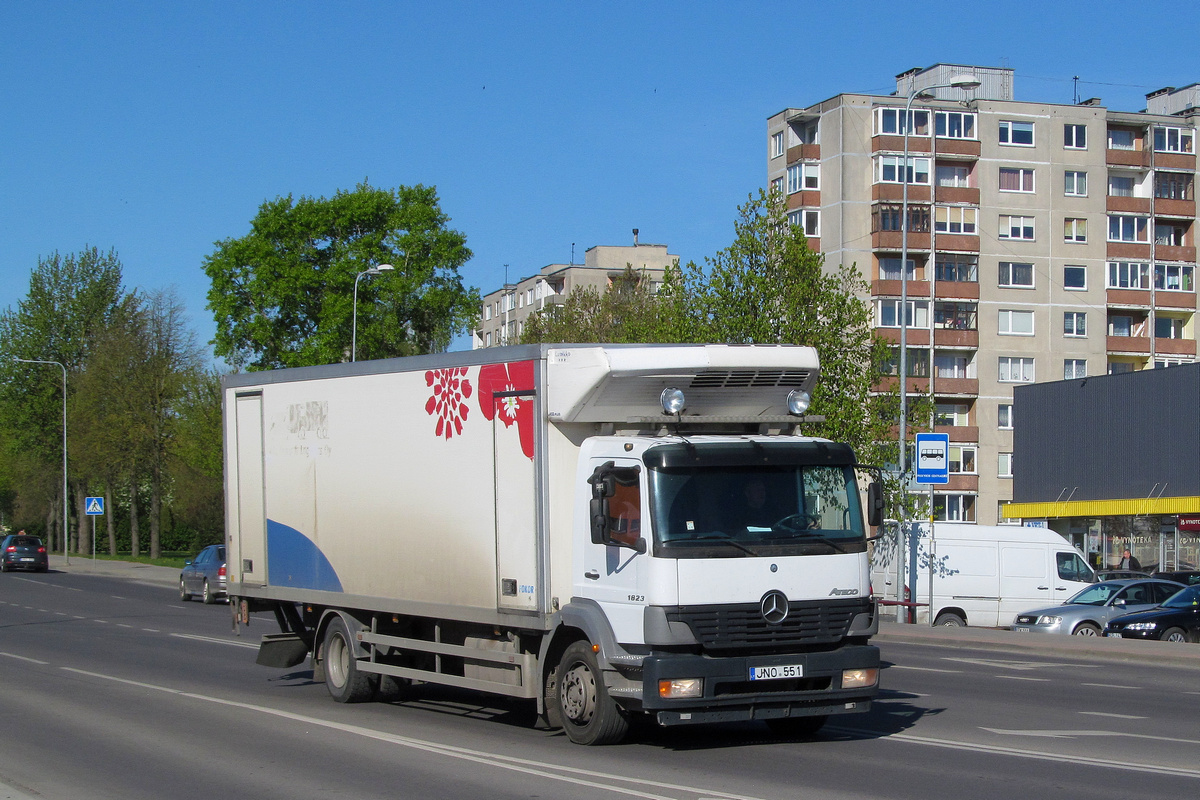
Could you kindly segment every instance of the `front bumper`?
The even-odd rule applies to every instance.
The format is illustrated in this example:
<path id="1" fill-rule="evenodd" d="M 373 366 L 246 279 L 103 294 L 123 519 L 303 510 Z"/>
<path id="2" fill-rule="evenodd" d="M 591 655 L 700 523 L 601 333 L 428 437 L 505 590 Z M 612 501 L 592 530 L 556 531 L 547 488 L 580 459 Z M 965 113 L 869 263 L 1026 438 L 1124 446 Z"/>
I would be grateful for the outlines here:
<path id="1" fill-rule="evenodd" d="M 642 708 L 655 714 L 660 725 L 668 725 L 774 719 L 791 717 L 867 712 L 878 691 L 878 680 L 870 687 L 842 688 L 842 677 L 845 670 L 874 669 L 878 675 L 880 660 L 878 647 L 856 644 L 832 651 L 756 657 L 711 657 L 696 655 L 668 655 L 648 656 L 642 663 Z M 660 680 L 703 678 L 703 696 L 690 698 L 664 698 L 659 695 Z M 753 667 L 785 666 L 802 667 L 802 677 L 773 680 L 749 680 Z"/>

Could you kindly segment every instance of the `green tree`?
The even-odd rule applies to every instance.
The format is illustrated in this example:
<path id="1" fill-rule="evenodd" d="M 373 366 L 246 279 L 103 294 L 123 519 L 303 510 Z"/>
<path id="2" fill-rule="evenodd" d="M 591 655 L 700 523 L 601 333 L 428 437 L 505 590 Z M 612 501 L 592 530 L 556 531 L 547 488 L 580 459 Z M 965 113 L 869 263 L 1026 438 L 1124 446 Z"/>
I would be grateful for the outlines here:
<path id="1" fill-rule="evenodd" d="M 213 283 L 207 297 L 217 325 L 215 352 L 234 367 L 256 370 L 350 361 L 355 278 L 366 269 L 388 262 L 396 269 L 359 281 L 357 334 L 359 358 L 374 358 L 445 351 L 455 334 L 466 329 L 478 315 L 478 290 L 465 288 L 457 271 L 471 256 L 463 234 L 447 227 L 450 218 L 441 211 L 435 188 L 418 185 L 391 190 L 374 188 L 364 182 L 353 191 L 338 191 L 332 198 L 282 197 L 262 204 L 247 236 L 221 241 L 203 266 Z"/>

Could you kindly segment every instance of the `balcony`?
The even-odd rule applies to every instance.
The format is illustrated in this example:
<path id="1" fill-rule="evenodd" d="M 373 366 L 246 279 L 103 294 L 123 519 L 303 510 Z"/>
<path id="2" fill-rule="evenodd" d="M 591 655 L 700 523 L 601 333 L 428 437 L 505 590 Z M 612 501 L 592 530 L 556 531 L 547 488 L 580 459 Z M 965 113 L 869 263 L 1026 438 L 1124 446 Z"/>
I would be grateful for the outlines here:
<path id="1" fill-rule="evenodd" d="M 872 152 L 889 152 L 904 153 L 905 147 L 905 141 L 902 135 L 879 134 L 872 138 Z M 932 152 L 929 137 L 912 135 L 908 139 L 908 154 L 928 154 Z"/>
<path id="2" fill-rule="evenodd" d="M 1154 343 L 1156 353 L 1160 355 L 1180 355 L 1195 356 L 1197 353 L 1196 341 L 1193 339 L 1178 339 L 1156 338 Z"/>
<path id="3" fill-rule="evenodd" d="M 1148 354 L 1150 350 L 1150 339 L 1145 336 L 1119 336 L 1107 335 L 1106 340 L 1106 347 L 1108 354 Z"/>
<path id="4" fill-rule="evenodd" d="M 955 281 L 936 281 L 934 288 L 934 294 L 939 299 L 980 299 L 979 282 Z M 938 236 L 939 243 L 943 241 L 944 236 Z"/>
<path id="5" fill-rule="evenodd" d="M 1107 243 L 1106 254 L 1109 259 L 1146 261 L 1150 260 L 1150 243 L 1110 241 Z"/>
<path id="6" fill-rule="evenodd" d="M 820 160 L 820 145 L 816 144 L 801 144 L 787 149 L 786 154 L 786 160 L 788 165 L 803 160 Z"/>
<path id="7" fill-rule="evenodd" d="M 911 395 L 924 394 L 928 393 L 928 389 L 929 379 L 922 377 L 910 377 L 907 382 L 907 393 Z M 872 389 L 884 392 L 898 390 L 899 384 L 897 376 L 883 376 L 876 385 Z M 941 394 L 940 388 L 938 393 Z"/>
<path id="8" fill-rule="evenodd" d="M 875 183 L 872 187 L 872 201 L 888 201 L 898 203 L 903 202 L 903 183 Z M 929 203 L 931 199 L 931 187 L 927 184 L 919 184 L 909 183 L 909 203 Z"/>
<path id="9" fill-rule="evenodd" d="M 902 231 L 877 231 L 872 234 L 872 248 L 876 250 L 889 250 L 899 253 L 902 249 Z M 931 244 L 930 234 L 926 232 L 919 232 L 910 230 L 908 234 L 908 250 L 913 251 L 929 251 Z"/>
<path id="10" fill-rule="evenodd" d="M 939 249 L 961 252 L 979 252 L 979 236 L 970 234 L 936 233 L 936 241 Z"/>
<path id="11" fill-rule="evenodd" d="M 950 474 L 948 484 L 938 488 L 943 491 L 954 492 L 978 492 L 979 480 L 978 475 L 954 474 Z"/>
<path id="12" fill-rule="evenodd" d="M 950 442 L 965 443 L 973 443 L 978 442 L 979 430 L 977 426 L 935 426 L 934 432 L 947 434 Z M 935 392 L 939 390 L 939 381 L 935 381 Z"/>
<path id="13" fill-rule="evenodd" d="M 786 207 L 789 211 L 799 208 L 819 208 L 821 204 L 821 198 L 820 191 L 809 189 L 787 195 Z"/>
<path id="14" fill-rule="evenodd" d="M 1195 263 L 1197 255 L 1197 249 L 1193 246 L 1177 246 L 1173 245 L 1157 244 L 1154 249 L 1156 261 L 1165 261 Z"/>
<path id="15" fill-rule="evenodd" d="M 1149 308 L 1150 304 L 1150 294 L 1149 290 L 1125 289 L 1117 289 L 1109 288 L 1107 292 L 1106 302 L 1108 306 Z"/>
<path id="16" fill-rule="evenodd" d="M 1148 216 L 1151 210 L 1151 203 L 1150 198 L 1144 197 L 1118 196 L 1108 195 L 1106 199 L 1106 210 L 1110 212 L 1131 213 Z"/>
<path id="17" fill-rule="evenodd" d="M 1145 150 L 1110 149 L 1106 151 L 1106 161 L 1109 166 L 1148 167 L 1150 163 L 1150 152 Z"/>
<path id="18" fill-rule="evenodd" d="M 1198 167 L 1195 154 L 1181 153 L 1156 152 L 1154 155 L 1154 167 L 1162 169 L 1189 170 L 1194 170 Z"/>
<path id="19" fill-rule="evenodd" d="M 1159 308 L 1169 308 L 1195 310 L 1196 306 L 1196 292 L 1160 290 L 1155 293 L 1155 305 Z M 1110 298 L 1113 290 L 1109 290 Z M 1149 292 L 1145 293 L 1148 297 Z"/>
<path id="20" fill-rule="evenodd" d="M 938 397 L 978 396 L 978 378 L 954 378 L 937 376 L 934 381 L 935 392 Z"/>
<path id="21" fill-rule="evenodd" d="M 927 347 L 929 343 L 929 330 L 925 328 L 918 328 L 909 326 L 906 332 L 907 347 Z M 898 346 L 900 337 L 900 329 L 892 326 L 887 328 L 876 328 L 875 331 L 883 340 Z"/>
<path id="22" fill-rule="evenodd" d="M 900 297 L 902 292 L 900 279 L 894 279 L 886 280 L 879 279 L 871 281 L 871 296 Z M 930 297 L 930 282 L 922 280 L 910 279 L 907 282 L 907 293 L 909 297 Z"/>
<path id="23" fill-rule="evenodd" d="M 979 158 L 981 152 L 981 144 L 979 140 L 973 140 L 942 138 L 938 138 L 936 142 L 936 151 L 938 156 Z"/>
<path id="24" fill-rule="evenodd" d="M 1194 200 L 1173 199 L 1160 197 L 1155 199 L 1155 212 L 1157 216 L 1172 217 L 1177 217 L 1185 219 L 1190 219 L 1196 217 L 1196 204 Z"/>
<path id="25" fill-rule="evenodd" d="M 935 329 L 934 334 L 934 343 L 936 347 L 942 347 L 960 349 L 978 349 L 979 343 L 979 335 L 977 330 Z"/>
<path id="26" fill-rule="evenodd" d="M 978 206 L 980 202 L 980 190 L 975 187 L 960 187 L 940 186 L 935 188 L 935 198 L 938 203 L 966 204 Z"/>

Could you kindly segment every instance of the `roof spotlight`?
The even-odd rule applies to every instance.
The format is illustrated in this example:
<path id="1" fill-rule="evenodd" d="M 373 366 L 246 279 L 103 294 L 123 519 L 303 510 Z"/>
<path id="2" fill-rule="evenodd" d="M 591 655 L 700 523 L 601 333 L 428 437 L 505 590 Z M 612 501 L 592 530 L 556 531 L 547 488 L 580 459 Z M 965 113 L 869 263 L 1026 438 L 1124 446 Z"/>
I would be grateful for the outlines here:
<path id="1" fill-rule="evenodd" d="M 682 390 L 672 387 L 667 387 L 661 392 L 660 399 L 664 414 L 678 416 L 685 407 L 685 398 Z"/>
<path id="2" fill-rule="evenodd" d="M 802 390 L 793 390 L 788 394 L 787 401 L 787 407 L 790 414 L 796 416 L 800 416 L 804 414 L 810 406 L 811 400 L 811 396 L 806 392 Z"/>

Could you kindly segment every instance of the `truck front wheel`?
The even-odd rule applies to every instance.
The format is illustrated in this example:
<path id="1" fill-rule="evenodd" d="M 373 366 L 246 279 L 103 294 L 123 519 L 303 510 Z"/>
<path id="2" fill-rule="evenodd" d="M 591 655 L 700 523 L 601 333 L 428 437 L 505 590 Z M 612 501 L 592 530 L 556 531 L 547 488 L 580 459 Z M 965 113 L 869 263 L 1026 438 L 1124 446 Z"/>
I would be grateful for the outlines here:
<path id="1" fill-rule="evenodd" d="M 586 745 L 599 745 L 616 743 L 622 740 L 628 731 L 628 719 L 608 694 L 591 644 L 580 640 L 567 647 L 559 663 L 557 700 L 562 724 L 567 735 L 574 743 Z"/>
<path id="2" fill-rule="evenodd" d="M 327 688 L 331 696 L 337 701 L 343 703 L 353 703 L 367 701 L 374 697 L 378 683 L 378 675 L 360 672 L 357 667 L 355 652 L 355 646 L 345 623 L 340 617 L 334 617 L 326 629 L 322 651 Z"/>

